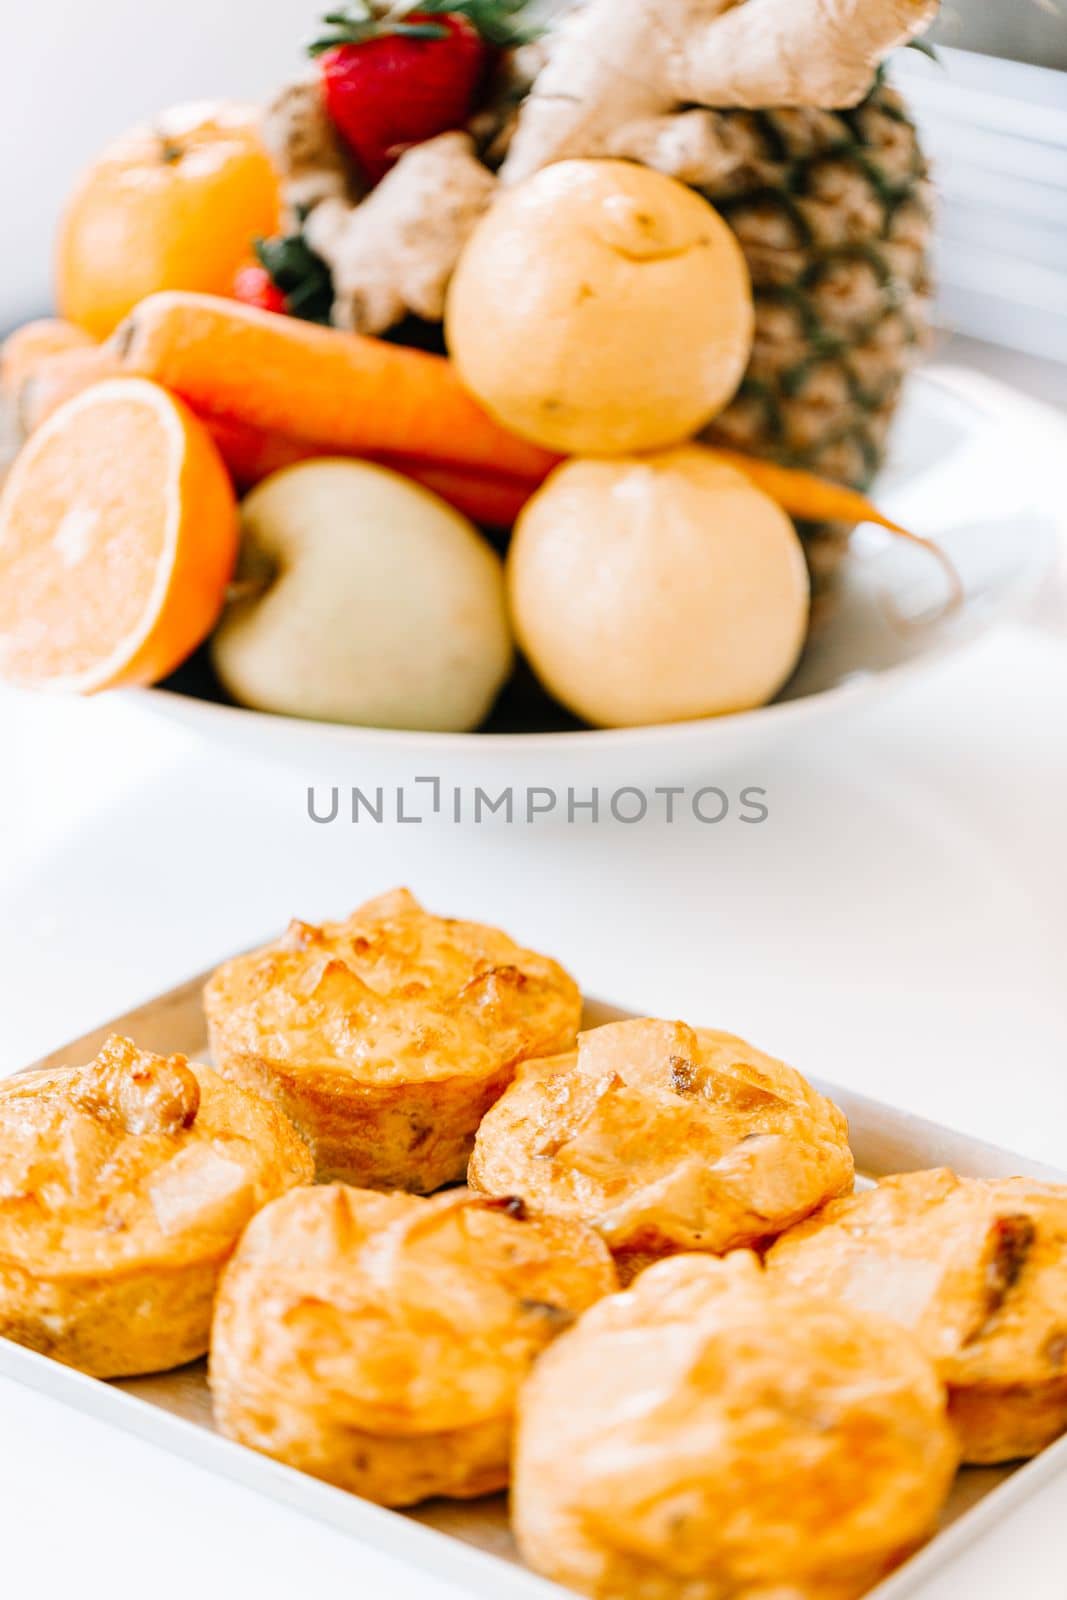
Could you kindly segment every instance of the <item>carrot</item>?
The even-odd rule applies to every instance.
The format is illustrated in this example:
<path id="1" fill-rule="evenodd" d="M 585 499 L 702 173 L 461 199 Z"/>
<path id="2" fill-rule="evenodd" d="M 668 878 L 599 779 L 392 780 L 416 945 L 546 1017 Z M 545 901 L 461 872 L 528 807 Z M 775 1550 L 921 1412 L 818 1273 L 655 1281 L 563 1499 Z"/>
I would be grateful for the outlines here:
<path id="1" fill-rule="evenodd" d="M 73 348 L 42 358 L 14 390 L 16 411 L 23 428 L 28 434 L 46 421 L 59 406 L 105 378 L 117 375 L 119 369 L 115 354 L 108 345 L 92 345 L 82 348 Z"/>
<path id="2" fill-rule="evenodd" d="M 396 457 L 381 456 L 380 463 L 390 467 L 428 488 L 476 523 L 492 528 L 510 528 L 526 503 L 539 486 L 535 481 L 513 478 Z"/>
<path id="3" fill-rule="evenodd" d="M 96 342 L 86 331 L 72 323 L 57 319 L 37 319 L 15 329 L 4 342 L 0 354 L 0 382 L 10 391 L 17 390 L 44 360 L 71 350 L 93 348 Z"/>
<path id="4" fill-rule="evenodd" d="M 442 357 L 290 318 L 212 296 L 170 290 L 147 297 L 113 336 L 123 371 L 150 377 L 183 397 L 195 410 L 228 416 L 269 433 L 279 433 L 309 445 L 319 454 L 375 455 L 384 452 L 533 479 L 543 479 L 558 458 L 509 434 L 464 390 L 451 364 Z"/>
<path id="5" fill-rule="evenodd" d="M 955 609 L 964 598 L 960 577 L 947 554 L 934 542 L 905 528 L 884 515 L 860 492 L 809 473 L 785 467 L 735 451 L 713 447 L 712 452 L 716 458 L 742 472 L 751 482 L 779 504 L 790 516 L 801 520 L 873 523 L 922 548 L 934 557 L 943 568 L 949 583 L 948 609 Z"/>
<path id="6" fill-rule="evenodd" d="M 208 412 L 198 412 L 200 419 L 208 428 L 238 488 L 244 492 L 274 472 L 314 457 L 317 452 L 309 445 L 279 433 L 269 433 L 232 418 Z"/>
<path id="7" fill-rule="evenodd" d="M 492 527 L 510 527 L 538 485 L 534 480 L 485 473 L 412 458 L 381 453 L 371 459 L 396 471 L 431 490 L 474 521 Z M 263 432 L 230 418 L 201 412 L 200 418 L 206 425 L 240 490 L 247 490 L 275 471 L 315 457 L 319 453 L 307 445 L 281 434 Z"/>
<path id="8" fill-rule="evenodd" d="M 359 453 L 363 458 L 376 460 L 423 484 L 476 522 L 495 527 L 509 527 L 537 487 L 540 478 L 475 469 L 422 459 L 418 456 L 380 451 Z M 248 489 L 276 470 L 325 454 L 350 452 L 325 450 L 316 443 L 275 430 L 265 430 L 233 416 L 206 410 L 198 410 L 240 490 Z M 90 343 L 87 347 L 44 356 L 16 389 L 19 414 L 28 433 L 45 421 L 59 405 L 114 371 L 117 360 L 113 348 Z"/>

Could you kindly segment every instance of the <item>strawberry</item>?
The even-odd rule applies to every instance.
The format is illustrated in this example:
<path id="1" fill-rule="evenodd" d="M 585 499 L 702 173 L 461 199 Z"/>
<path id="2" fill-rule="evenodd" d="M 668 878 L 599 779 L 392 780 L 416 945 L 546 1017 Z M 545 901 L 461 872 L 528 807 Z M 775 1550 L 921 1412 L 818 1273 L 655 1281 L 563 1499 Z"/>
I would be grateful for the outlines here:
<path id="1" fill-rule="evenodd" d="M 255 244 L 255 261 L 241 268 L 235 276 L 232 292 L 236 299 L 262 309 L 320 323 L 329 323 L 333 292 L 329 267 L 308 246 L 300 232 L 281 237 L 257 240 Z"/>
<path id="2" fill-rule="evenodd" d="M 416 8 L 360 0 L 346 10 L 325 17 L 333 31 L 311 46 L 311 53 L 319 57 L 322 88 L 327 112 L 356 159 L 366 181 L 372 186 L 380 181 L 408 147 L 465 125 L 474 111 L 498 49 L 532 36 L 511 22 L 525 0 L 425 0 Z"/>
<path id="3" fill-rule="evenodd" d="M 238 270 L 233 280 L 232 291 L 234 298 L 246 304 L 276 313 L 287 314 L 288 308 L 285 295 L 275 284 L 268 270 L 257 263 L 249 263 Z"/>

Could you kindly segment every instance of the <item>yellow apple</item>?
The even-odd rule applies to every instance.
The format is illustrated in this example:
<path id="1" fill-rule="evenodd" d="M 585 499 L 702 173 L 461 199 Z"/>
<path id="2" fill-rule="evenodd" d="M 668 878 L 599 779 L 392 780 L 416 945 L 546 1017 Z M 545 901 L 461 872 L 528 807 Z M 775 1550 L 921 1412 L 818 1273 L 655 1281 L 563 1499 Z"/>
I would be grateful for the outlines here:
<path id="1" fill-rule="evenodd" d="M 394 728 L 454 731 L 472 730 L 484 719 L 512 667 L 513 649 L 507 618 L 502 561 L 472 523 L 428 491 L 384 468 L 352 460 L 321 459 L 286 468 L 259 484 L 242 504 L 242 573 L 251 592 L 228 608 L 212 642 L 213 661 L 222 683 L 239 703 L 263 710 L 329 721 Z"/>
<path id="2" fill-rule="evenodd" d="M 509 597 L 518 640 L 543 683 L 562 703 L 593 724 L 607 727 L 663 723 L 758 707 L 773 696 L 793 670 L 807 634 L 809 583 L 803 551 L 794 527 L 780 507 L 739 472 L 697 445 L 645 457 L 570 461 L 557 468 L 521 514 L 508 556 Z"/>

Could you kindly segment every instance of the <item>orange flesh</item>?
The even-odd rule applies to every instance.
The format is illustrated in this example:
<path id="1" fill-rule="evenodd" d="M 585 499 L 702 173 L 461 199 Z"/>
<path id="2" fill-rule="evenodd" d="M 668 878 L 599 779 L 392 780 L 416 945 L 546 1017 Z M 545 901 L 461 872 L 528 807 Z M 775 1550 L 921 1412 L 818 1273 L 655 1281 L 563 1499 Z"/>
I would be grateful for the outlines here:
<path id="1" fill-rule="evenodd" d="M 93 689 L 129 682 L 150 682 L 166 674 L 202 640 L 218 615 L 235 558 L 237 535 L 233 494 L 225 468 L 200 424 L 175 400 L 149 385 L 123 382 L 98 389 L 59 412 L 49 426 L 34 437 L 8 479 L 0 505 L 0 674 L 19 683 Z"/>
<path id="2" fill-rule="evenodd" d="M 84 672 L 133 632 L 147 605 L 165 546 L 168 516 L 159 486 L 171 477 L 170 450 L 157 417 L 119 402 L 118 408 L 102 405 L 86 410 L 76 431 L 57 434 L 47 441 L 34 469 L 34 493 L 21 501 L 16 514 L 5 524 L 0 602 L 0 633 L 8 639 L 4 668 L 14 676 L 49 677 Z M 78 483 L 81 493 L 72 497 L 70 484 Z"/>

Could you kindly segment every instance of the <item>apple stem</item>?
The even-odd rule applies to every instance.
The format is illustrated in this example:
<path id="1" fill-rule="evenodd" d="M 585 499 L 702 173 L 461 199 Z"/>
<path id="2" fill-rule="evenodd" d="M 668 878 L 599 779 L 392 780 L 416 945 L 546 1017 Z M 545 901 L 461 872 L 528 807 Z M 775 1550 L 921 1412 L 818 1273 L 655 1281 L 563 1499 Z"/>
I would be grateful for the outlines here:
<path id="1" fill-rule="evenodd" d="M 235 579 L 227 586 L 225 598 L 227 607 L 257 599 L 269 589 L 273 581 L 273 573 L 264 572 Z"/>

